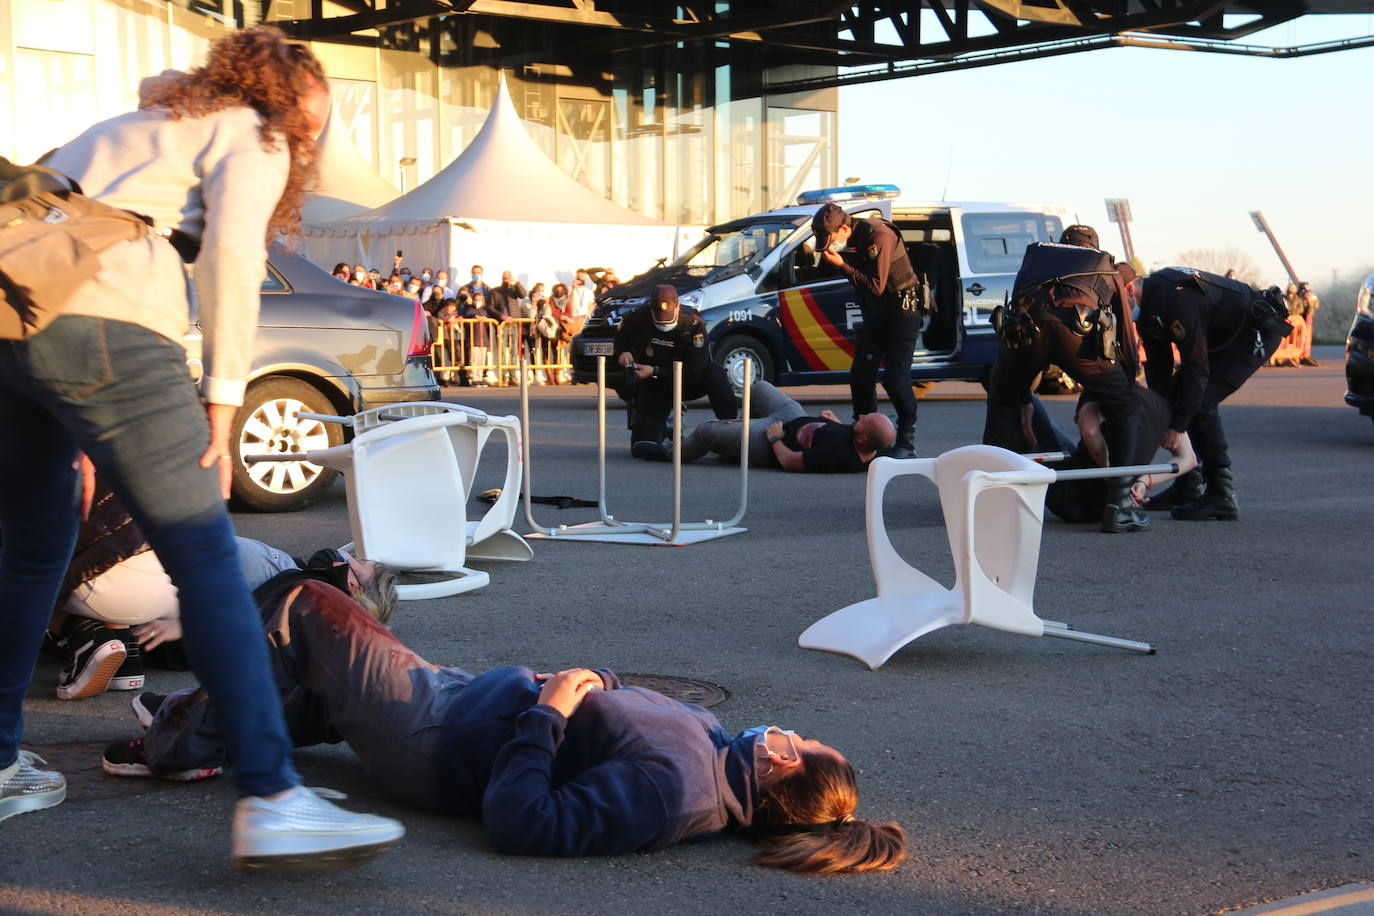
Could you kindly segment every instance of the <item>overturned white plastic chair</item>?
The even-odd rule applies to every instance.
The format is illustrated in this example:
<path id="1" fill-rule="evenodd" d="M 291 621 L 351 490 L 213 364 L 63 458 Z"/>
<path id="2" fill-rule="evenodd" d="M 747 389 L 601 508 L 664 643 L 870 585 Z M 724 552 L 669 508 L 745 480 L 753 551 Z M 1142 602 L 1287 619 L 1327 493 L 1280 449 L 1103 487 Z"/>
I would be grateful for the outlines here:
<path id="1" fill-rule="evenodd" d="M 527 541 L 512 529 L 519 502 L 522 471 L 522 430 L 518 417 L 492 415 L 473 407 L 432 401 L 406 403 L 375 408 L 360 412 L 351 419 L 354 431 L 360 433 L 412 417 L 445 414 L 462 414 L 467 421 L 450 429 L 450 439 L 462 471 L 465 493 L 471 495 L 480 457 L 494 431 L 500 431 L 506 444 L 506 465 L 500 495 L 480 519 L 465 522 L 467 557 L 473 559 L 524 562 L 532 558 L 533 552 Z"/>
<path id="2" fill-rule="evenodd" d="M 992 446 L 974 445 L 949 451 L 933 459 L 875 459 L 870 466 L 866 498 L 869 554 L 878 596 L 843 608 L 812 624 L 799 638 L 799 646 L 851 655 L 875 670 L 902 647 L 928 633 L 954 624 L 973 624 L 1031 636 L 1055 636 L 1149 653 L 1156 651 L 1150 644 L 1075 631 L 1066 624 L 1040 619 L 1033 610 L 1033 596 L 1039 556 L 1046 488 L 1059 474 L 1019 454 Z M 949 589 L 904 561 L 891 544 L 883 517 L 884 492 L 895 477 L 918 475 L 931 479 L 938 489 L 955 570 L 955 585 Z M 1110 471 L 1068 472 L 1080 477 L 1117 475 L 1132 469 L 1122 468 Z"/>
<path id="3" fill-rule="evenodd" d="M 437 402 L 378 407 L 350 418 L 309 415 L 319 419 L 351 425 L 359 431 L 351 443 L 298 455 L 249 458 L 255 460 L 306 460 L 344 473 L 353 541 L 349 546 L 360 557 L 380 562 L 403 572 L 426 572 L 448 574 L 436 581 L 398 585 L 399 596 L 407 600 L 444 597 L 487 586 L 490 574 L 466 567 L 468 558 L 528 560 L 533 554 L 520 536 L 510 530 L 518 495 L 519 461 L 519 426 L 514 417 L 491 418 L 483 412 Z M 467 505 L 479 453 L 492 428 L 503 428 L 515 459 L 507 461 L 506 488 L 511 494 L 504 507 L 500 500 L 477 521 L 467 522 Z M 479 554 L 471 546 L 480 542 L 486 549 Z"/>

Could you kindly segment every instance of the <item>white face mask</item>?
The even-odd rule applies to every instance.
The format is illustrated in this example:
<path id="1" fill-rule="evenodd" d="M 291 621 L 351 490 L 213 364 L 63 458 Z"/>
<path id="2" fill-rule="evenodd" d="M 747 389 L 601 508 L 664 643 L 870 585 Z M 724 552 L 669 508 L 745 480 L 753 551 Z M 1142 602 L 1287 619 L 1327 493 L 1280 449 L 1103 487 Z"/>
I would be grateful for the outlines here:
<path id="1" fill-rule="evenodd" d="M 833 252 L 838 253 L 842 251 L 845 247 L 845 242 L 835 239 L 828 244 L 827 249 Z"/>
<path id="2" fill-rule="evenodd" d="M 668 332 L 673 330 L 678 324 L 678 319 L 675 317 L 673 321 L 669 323 L 661 323 L 657 321 L 653 322 L 655 328 L 662 332 Z"/>

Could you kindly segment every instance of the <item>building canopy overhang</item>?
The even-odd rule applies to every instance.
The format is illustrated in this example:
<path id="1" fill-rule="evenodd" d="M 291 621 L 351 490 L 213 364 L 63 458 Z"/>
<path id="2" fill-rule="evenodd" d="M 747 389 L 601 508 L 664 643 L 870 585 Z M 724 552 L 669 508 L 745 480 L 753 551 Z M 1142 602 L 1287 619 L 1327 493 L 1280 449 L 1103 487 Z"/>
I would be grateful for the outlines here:
<path id="1" fill-rule="evenodd" d="M 1285 48 L 1246 44 L 1239 39 L 1307 14 L 1368 12 L 1368 0 L 965 0 L 913 0 L 864 4 L 770 0 L 731 3 L 619 0 L 330 0 L 339 15 L 325 15 L 323 0 L 314 0 L 311 18 L 276 20 L 290 35 L 309 40 L 385 45 L 400 33 L 469 37 L 483 21 L 522 20 L 556 30 L 559 40 L 507 49 L 497 55 L 502 66 L 558 63 L 561 55 L 584 62 L 588 56 L 656 48 L 663 55 L 688 54 L 704 43 L 757 49 L 777 68 L 762 88 L 771 93 L 809 90 L 1119 46 L 1155 47 L 1282 58 L 1303 56 L 1374 45 L 1374 35 Z M 834 69 L 829 73 L 790 79 L 784 68 L 789 63 Z"/>

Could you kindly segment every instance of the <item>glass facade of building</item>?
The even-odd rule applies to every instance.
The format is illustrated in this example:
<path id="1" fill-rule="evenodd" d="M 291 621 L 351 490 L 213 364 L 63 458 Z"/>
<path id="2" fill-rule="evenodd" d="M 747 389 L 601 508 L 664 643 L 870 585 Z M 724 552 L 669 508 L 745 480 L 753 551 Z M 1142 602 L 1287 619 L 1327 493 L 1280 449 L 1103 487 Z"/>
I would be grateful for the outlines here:
<path id="1" fill-rule="evenodd" d="M 771 97 L 763 90 L 769 75 L 814 76 L 821 69 L 782 64 L 771 71 L 766 47 L 709 41 L 622 50 L 576 26 L 492 16 L 453 16 L 364 34 L 368 44 L 312 43 L 331 79 L 337 114 L 362 156 L 395 186 L 411 190 L 453 160 L 480 129 L 495 96 L 498 74 L 504 72 L 516 107 L 533 138 L 569 175 L 612 200 L 646 215 L 685 225 L 705 225 L 792 202 L 798 190 L 836 183 L 836 90 Z M 222 18 L 150 0 L 9 0 L 0 5 L 0 82 L 10 116 L 0 115 L 0 152 L 26 162 L 96 121 L 134 107 L 138 80 L 163 68 L 194 66 L 204 45 L 227 28 Z M 308 2 L 278 2 L 265 7 L 266 21 L 305 14 Z"/>

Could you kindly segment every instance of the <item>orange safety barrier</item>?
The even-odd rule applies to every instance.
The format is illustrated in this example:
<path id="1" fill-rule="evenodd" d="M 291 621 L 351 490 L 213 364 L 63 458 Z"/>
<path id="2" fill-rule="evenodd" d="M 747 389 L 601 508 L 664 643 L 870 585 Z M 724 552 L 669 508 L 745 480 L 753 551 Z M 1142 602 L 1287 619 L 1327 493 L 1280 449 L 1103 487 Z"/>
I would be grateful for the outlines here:
<path id="1" fill-rule="evenodd" d="M 1297 316 L 1290 316 L 1290 322 L 1293 327 L 1292 333 L 1285 337 L 1269 361 L 1270 366 L 1293 366 L 1300 365 L 1300 360 L 1310 352 L 1310 323 Z"/>
<path id="2" fill-rule="evenodd" d="M 567 340 L 530 339 L 531 319 L 512 319 L 504 321 L 488 318 L 462 318 L 438 321 L 432 351 L 434 371 L 444 382 L 456 384 L 464 374 L 468 385 L 518 385 L 517 373 L 523 356 L 532 372 L 531 382 L 557 384 L 563 373 L 571 370 L 571 355 Z"/>

